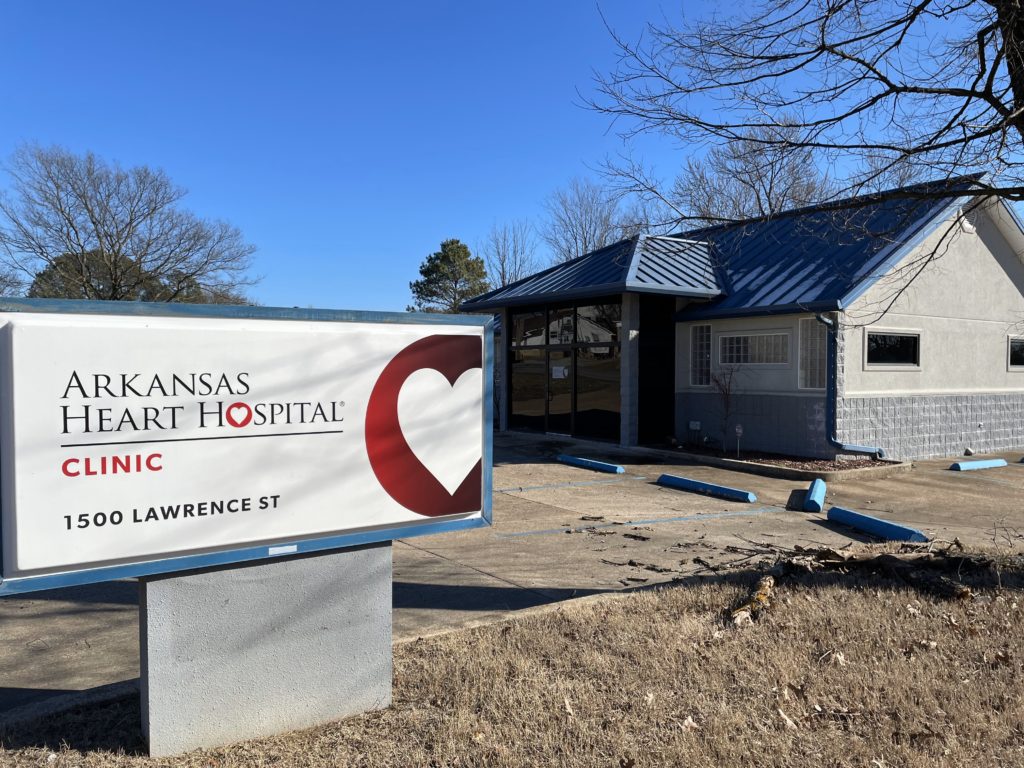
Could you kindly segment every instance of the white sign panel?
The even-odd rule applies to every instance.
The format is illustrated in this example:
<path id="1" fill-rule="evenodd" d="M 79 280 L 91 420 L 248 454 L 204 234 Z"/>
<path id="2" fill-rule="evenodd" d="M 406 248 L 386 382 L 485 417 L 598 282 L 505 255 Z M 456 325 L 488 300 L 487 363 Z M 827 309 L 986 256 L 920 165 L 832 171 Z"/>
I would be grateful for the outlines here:
<path id="1" fill-rule="evenodd" d="M 483 497 L 484 332 L 482 325 L 310 321 L 0 313 L 3 383 L 0 401 L 3 575 L 6 579 L 214 552 L 264 543 L 289 552 L 284 543 L 361 531 L 398 529 L 483 516 Z"/>

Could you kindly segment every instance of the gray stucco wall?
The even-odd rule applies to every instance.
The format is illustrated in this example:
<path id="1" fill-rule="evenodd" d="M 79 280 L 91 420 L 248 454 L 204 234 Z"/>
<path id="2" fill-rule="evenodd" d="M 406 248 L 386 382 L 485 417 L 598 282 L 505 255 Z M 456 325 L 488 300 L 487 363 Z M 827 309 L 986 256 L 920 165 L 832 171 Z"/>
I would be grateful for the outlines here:
<path id="1" fill-rule="evenodd" d="M 989 394 L 930 395 L 887 397 L 850 397 L 841 400 L 838 413 L 840 438 L 846 442 L 883 447 L 891 458 L 905 459 L 961 455 L 967 447 L 977 452 L 997 452 L 1019 448 L 1024 440 L 1024 393 L 995 393 Z"/>
<path id="2" fill-rule="evenodd" d="M 736 447 L 735 426 L 737 422 L 743 425 L 743 436 L 740 442 L 741 451 L 750 450 L 819 458 L 834 458 L 835 450 L 827 443 L 824 392 L 820 395 L 776 395 L 760 393 L 748 395 L 733 394 L 734 405 L 726 427 L 724 448 L 733 452 Z M 708 435 L 722 445 L 722 426 L 724 406 L 720 395 L 703 392 L 681 392 L 676 395 L 676 436 L 683 441 L 690 439 L 689 421 L 701 421 L 701 437 Z"/>
<path id="3" fill-rule="evenodd" d="M 1024 336 L 1024 264 L 1021 247 L 1010 242 L 994 216 L 999 207 L 974 212 L 975 233 L 942 224 L 934 234 L 844 311 L 842 320 L 847 359 L 842 378 L 846 394 L 867 397 L 963 394 L 977 396 L 992 393 L 1024 393 L 1024 368 L 1008 365 L 1008 339 Z M 911 333 L 919 337 L 919 365 L 871 365 L 866 360 L 866 339 L 871 332 Z M 934 260 L 922 268 L 920 261 L 929 256 Z"/>

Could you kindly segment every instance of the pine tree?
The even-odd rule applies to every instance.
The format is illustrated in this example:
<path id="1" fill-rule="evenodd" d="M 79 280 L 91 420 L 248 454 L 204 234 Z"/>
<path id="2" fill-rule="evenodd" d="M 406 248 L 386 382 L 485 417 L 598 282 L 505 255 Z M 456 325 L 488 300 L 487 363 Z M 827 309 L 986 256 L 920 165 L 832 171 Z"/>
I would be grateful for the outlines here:
<path id="1" fill-rule="evenodd" d="M 410 287 L 416 305 L 409 307 L 409 311 L 451 313 L 457 313 L 462 302 L 488 290 L 485 264 L 481 258 L 472 256 L 468 247 L 456 238 L 441 242 L 441 250 L 428 256 L 419 269 L 421 279 L 411 282 Z"/>

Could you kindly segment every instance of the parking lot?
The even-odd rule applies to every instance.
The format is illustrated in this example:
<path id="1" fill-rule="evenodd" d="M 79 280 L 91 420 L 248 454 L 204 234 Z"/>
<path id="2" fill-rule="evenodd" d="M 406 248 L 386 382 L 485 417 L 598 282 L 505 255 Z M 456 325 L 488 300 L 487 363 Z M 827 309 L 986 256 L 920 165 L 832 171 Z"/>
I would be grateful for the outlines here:
<path id="1" fill-rule="evenodd" d="M 496 438 L 494 480 L 494 526 L 486 529 L 395 542 L 394 551 L 394 636 L 398 641 L 497 617 L 512 611 L 579 596 L 701 578 L 740 561 L 751 542 L 839 547 L 860 539 L 854 532 L 826 522 L 825 516 L 786 509 L 795 493 L 807 484 L 674 461 L 672 456 L 620 450 L 610 446 L 542 436 L 500 435 Z M 14 709 L 53 700 L 58 694 L 91 689 L 138 678 L 137 588 L 134 582 L 122 581 L 0 600 L 0 720 Z M 1024 466 L 1014 454 L 1005 468 L 963 473 L 948 471 L 950 459 L 917 462 L 910 472 L 882 478 L 849 477 L 829 483 L 827 501 L 911 525 L 942 541 L 957 538 L 967 546 L 1020 550 L 1024 528 Z M 663 488 L 653 482 L 663 471 L 755 492 L 758 501 L 749 505 Z M 559 464 L 552 457 L 560 451 L 623 463 L 625 475 L 609 475 Z"/>

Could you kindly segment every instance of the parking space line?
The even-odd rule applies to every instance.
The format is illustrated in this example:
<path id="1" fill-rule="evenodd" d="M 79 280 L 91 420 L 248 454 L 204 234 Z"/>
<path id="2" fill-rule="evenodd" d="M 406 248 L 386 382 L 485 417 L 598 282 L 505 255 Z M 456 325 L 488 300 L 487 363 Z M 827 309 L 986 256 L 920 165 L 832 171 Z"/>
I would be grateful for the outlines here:
<path id="1" fill-rule="evenodd" d="M 515 493 L 538 490 L 545 490 L 572 487 L 579 487 L 597 485 L 603 485 L 619 483 L 631 480 L 646 480 L 646 476 L 640 476 L 628 475 L 620 478 L 586 481 L 577 481 L 535 486 L 523 487 L 512 487 L 496 489 L 494 492 L 506 493 Z"/>
<path id="2" fill-rule="evenodd" d="M 756 516 L 773 512 L 784 511 L 783 507 L 766 506 L 755 509 L 730 512 L 706 513 L 668 518 L 634 520 L 583 526 L 575 528 L 567 528 L 549 529 L 501 534 L 494 534 L 496 538 L 511 538 L 535 535 L 565 534 L 567 531 L 580 532 L 605 528 L 646 525 L 675 522 L 688 522 L 735 517 Z"/>

